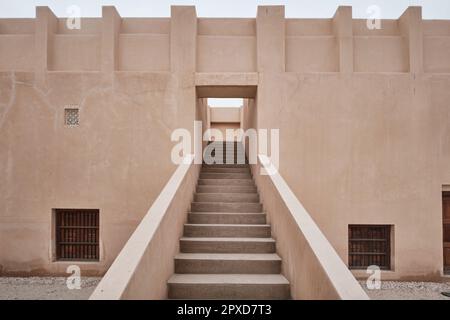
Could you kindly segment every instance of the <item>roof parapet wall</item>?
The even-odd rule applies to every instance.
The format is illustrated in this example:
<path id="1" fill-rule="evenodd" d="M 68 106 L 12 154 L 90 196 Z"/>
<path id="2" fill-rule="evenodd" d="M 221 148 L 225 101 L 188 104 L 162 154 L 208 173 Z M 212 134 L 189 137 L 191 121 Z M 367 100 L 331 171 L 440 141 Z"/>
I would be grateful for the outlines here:
<path id="1" fill-rule="evenodd" d="M 170 18 L 123 18 L 113 6 L 104 6 L 101 18 L 81 18 L 79 29 L 68 28 L 67 18 L 57 18 L 48 7 L 36 7 L 36 19 L 0 19 L 0 71 L 34 72 L 42 82 L 46 72 L 99 72 L 110 74 L 117 71 L 126 72 L 187 72 L 216 73 L 226 72 L 241 73 L 284 72 L 307 73 L 346 73 L 359 72 L 382 73 L 450 73 L 450 20 L 423 20 L 421 7 L 410 7 L 396 20 L 380 20 L 380 28 L 370 28 L 370 21 L 352 18 L 352 7 L 340 6 L 332 19 L 285 19 L 284 6 L 259 6 L 257 17 L 253 19 L 223 18 L 219 19 L 197 18 L 195 6 L 172 6 Z"/>

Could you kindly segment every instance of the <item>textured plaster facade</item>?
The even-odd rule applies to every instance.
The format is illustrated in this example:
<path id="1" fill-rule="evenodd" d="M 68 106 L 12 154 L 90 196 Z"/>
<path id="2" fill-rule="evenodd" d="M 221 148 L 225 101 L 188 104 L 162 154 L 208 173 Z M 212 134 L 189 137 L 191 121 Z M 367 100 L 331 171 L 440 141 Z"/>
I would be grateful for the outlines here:
<path id="1" fill-rule="evenodd" d="M 64 18 L 57 18 L 47 7 L 37 7 L 35 19 L 0 19 L 0 274 L 64 273 L 68 263 L 53 262 L 52 215 L 53 208 L 100 208 L 101 262 L 80 264 L 84 273 L 101 274 L 105 272 L 175 170 L 170 158 L 173 142 L 169 139 L 173 130 L 180 127 L 192 130 L 194 119 L 202 120 L 206 129 L 211 121 L 205 97 L 246 97 L 241 124 L 245 128 L 280 128 L 280 173 L 317 223 L 343 260 L 347 261 L 347 224 L 393 224 L 394 230 L 392 270 L 382 274 L 386 278 L 435 278 L 441 276 L 443 267 L 441 190 L 450 184 L 450 21 L 421 20 L 421 8 L 411 7 L 397 20 L 382 20 L 382 30 L 367 30 L 366 21 L 352 19 L 351 7 L 340 7 L 332 19 L 285 19 L 283 6 L 260 6 L 255 19 L 219 19 L 197 18 L 194 7 L 174 6 L 170 18 L 124 18 L 112 7 L 103 7 L 103 18 L 81 19 L 82 30 L 67 30 Z M 64 107 L 77 106 L 80 110 L 80 126 L 71 128 L 64 125 Z"/>

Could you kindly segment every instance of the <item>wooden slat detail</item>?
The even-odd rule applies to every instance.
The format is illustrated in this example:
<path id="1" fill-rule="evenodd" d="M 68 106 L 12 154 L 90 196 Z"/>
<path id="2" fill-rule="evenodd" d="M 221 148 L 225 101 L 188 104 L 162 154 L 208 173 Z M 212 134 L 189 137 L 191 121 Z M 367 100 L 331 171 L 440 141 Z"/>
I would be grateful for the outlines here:
<path id="1" fill-rule="evenodd" d="M 444 269 L 444 273 L 449 273 L 450 269 L 450 192 L 444 191 L 442 195 L 443 213 L 442 212 L 443 218 L 443 251 Z"/>
<path id="2" fill-rule="evenodd" d="M 390 256 L 391 252 L 390 247 L 390 241 L 391 225 L 349 225 L 349 268 L 354 269 L 365 269 L 372 265 L 380 266 L 380 269 L 386 270 L 390 270 Z"/>
<path id="3" fill-rule="evenodd" d="M 99 261 L 99 210 L 93 209 L 55 209 L 56 219 L 56 250 L 57 260 L 70 261 Z"/>

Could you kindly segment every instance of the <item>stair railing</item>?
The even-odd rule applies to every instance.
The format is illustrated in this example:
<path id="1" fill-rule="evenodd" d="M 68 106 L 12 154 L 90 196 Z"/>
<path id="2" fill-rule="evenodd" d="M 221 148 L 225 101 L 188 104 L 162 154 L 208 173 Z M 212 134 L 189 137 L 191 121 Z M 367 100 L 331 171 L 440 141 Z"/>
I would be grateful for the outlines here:
<path id="1" fill-rule="evenodd" d="M 291 288 L 291 295 L 293 299 L 328 299 L 365 300 L 369 298 L 310 215 L 306 210 L 267 156 L 259 155 L 257 165 L 252 166 L 253 172 L 269 222 L 272 226 L 272 233 L 277 242 L 277 251 L 283 262 L 283 273 L 290 282 Z M 262 168 L 270 175 L 260 175 Z"/>
<path id="2" fill-rule="evenodd" d="M 174 272 L 174 256 L 179 250 L 179 242 L 187 216 L 187 212 L 191 203 L 200 170 L 200 165 L 193 165 L 194 155 L 188 155 L 178 167 L 126 244 L 92 294 L 89 300 L 150 299 L 166 299 L 168 294 L 167 281 Z"/>

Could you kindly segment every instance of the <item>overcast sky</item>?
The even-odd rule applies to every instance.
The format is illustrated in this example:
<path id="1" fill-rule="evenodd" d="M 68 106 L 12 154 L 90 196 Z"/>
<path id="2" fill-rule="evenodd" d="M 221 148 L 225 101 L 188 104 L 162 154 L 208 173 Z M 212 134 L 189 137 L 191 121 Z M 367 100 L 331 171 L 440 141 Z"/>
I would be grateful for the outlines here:
<path id="1" fill-rule="evenodd" d="M 183 0 L 97 0 L 0 0 L 0 17 L 35 17 L 35 6 L 48 6 L 60 17 L 67 16 L 66 9 L 72 5 L 78 5 L 81 9 L 81 15 L 87 17 L 96 17 L 101 15 L 101 5 L 115 5 L 122 16 L 127 17 L 165 17 L 170 16 L 170 5 L 196 5 L 198 17 L 255 17 L 257 4 L 285 4 L 287 17 L 310 18 L 329 18 L 333 15 L 338 5 L 352 5 L 354 18 L 367 18 L 367 7 L 374 5 L 380 6 L 382 18 L 390 19 L 399 17 L 406 7 L 413 5 L 419 5 L 423 7 L 423 19 L 450 19 L 450 0 L 268 0 Z"/>

